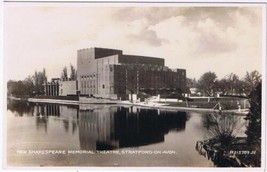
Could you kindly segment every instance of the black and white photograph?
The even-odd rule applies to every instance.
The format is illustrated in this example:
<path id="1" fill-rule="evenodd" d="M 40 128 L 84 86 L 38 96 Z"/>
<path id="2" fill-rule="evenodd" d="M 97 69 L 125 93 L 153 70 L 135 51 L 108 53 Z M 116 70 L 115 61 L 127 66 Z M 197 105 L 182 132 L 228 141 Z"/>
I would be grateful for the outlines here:
<path id="1" fill-rule="evenodd" d="M 2 116 L 3 121 L 3 163 L 5 169 L 35 168 L 40 169 L 63 167 L 76 169 L 98 167 L 105 169 L 127 167 L 170 167 L 177 170 L 185 168 L 204 169 L 208 170 L 226 168 L 246 170 L 251 169 L 265 170 L 265 102 L 266 24 L 266 4 L 258 2 L 234 3 L 122 2 L 28 1 L 24 2 L 6 1 L 3 5 L 3 52 L 4 104 Z"/>

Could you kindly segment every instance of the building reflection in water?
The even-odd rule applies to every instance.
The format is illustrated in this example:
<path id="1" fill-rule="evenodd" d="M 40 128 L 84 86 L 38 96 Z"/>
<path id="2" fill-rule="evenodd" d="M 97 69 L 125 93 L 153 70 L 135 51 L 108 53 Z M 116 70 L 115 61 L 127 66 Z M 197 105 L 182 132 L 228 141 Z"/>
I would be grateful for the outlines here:
<path id="1" fill-rule="evenodd" d="M 37 129 L 44 128 L 45 131 L 47 131 L 47 127 L 48 123 L 49 122 L 48 117 L 54 117 L 54 120 L 61 120 L 63 124 L 63 126 L 66 132 L 69 132 L 70 128 L 72 128 L 72 132 L 74 135 L 74 133 L 77 129 L 79 107 L 77 106 L 67 106 L 55 104 L 46 104 L 40 103 L 42 104 L 36 103 L 33 108 L 33 112 L 32 115 L 36 117 L 36 125 Z"/>
<path id="2" fill-rule="evenodd" d="M 35 116 L 37 130 L 43 129 L 47 132 L 49 120 L 54 120 L 59 121 L 64 128 L 65 132 L 74 134 L 77 130 L 79 133 L 80 149 L 85 150 L 107 150 L 128 147 L 134 147 L 148 145 L 150 144 L 164 142 L 164 135 L 170 131 L 179 132 L 185 130 L 186 123 L 188 116 L 186 112 L 168 111 L 163 111 L 155 109 L 145 109 L 134 107 L 123 107 L 104 105 L 82 105 L 78 106 L 72 105 L 71 106 L 52 104 L 37 103 L 35 104 L 31 104 L 31 109 L 27 110 L 27 115 Z M 51 125 L 60 124 L 58 123 L 51 123 Z M 13 107 L 12 111 L 17 110 Z"/>
<path id="3" fill-rule="evenodd" d="M 80 149 L 86 150 L 106 150 L 127 147 L 133 147 L 146 145 L 155 143 L 164 142 L 164 135 L 170 131 L 170 130 L 179 131 L 185 130 L 186 121 L 187 117 L 185 112 L 172 112 L 162 111 L 151 109 L 141 109 L 134 107 L 127 108 L 121 107 L 103 107 L 95 109 L 80 110 L 79 135 L 80 141 Z"/>

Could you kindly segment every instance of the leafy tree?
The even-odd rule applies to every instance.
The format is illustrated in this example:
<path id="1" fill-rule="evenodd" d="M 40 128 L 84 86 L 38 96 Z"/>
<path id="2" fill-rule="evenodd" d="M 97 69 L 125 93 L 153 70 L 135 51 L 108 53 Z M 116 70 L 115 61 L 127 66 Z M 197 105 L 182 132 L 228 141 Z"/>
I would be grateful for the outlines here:
<path id="1" fill-rule="evenodd" d="M 238 75 L 234 74 L 235 73 L 231 73 L 226 76 L 226 77 L 219 81 L 220 87 L 222 90 L 223 88 L 223 94 L 228 95 L 228 94 L 232 95 L 236 94 L 241 95 L 244 93 L 244 89 L 245 89 L 244 83 L 243 81 L 239 79 Z"/>
<path id="2" fill-rule="evenodd" d="M 44 67 L 43 70 L 43 74 L 42 72 L 43 82 L 44 83 L 48 82 L 47 81 L 46 71 Z"/>
<path id="3" fill-rule="evenodd" d="M 239 80 L 239 78 L 236 74 L 232 73 L 230 73 L 227 77 L 229 92 L 232 92 L 230 93 L 234 94 L 237 88 Z"/>
<path id="4" fill-rule="evenodd" d="M 246 92 L 246 88 L 247 90 L 246 84 L 243 80 L 239 80 L 236 84 L 236 93 L 240 95 L 245 95 L 243 94 L 247 95 Z"/>
<path id="5" fill-rule="evenodd" d="M 7 86 L 8 91 L 7 92 L 10 97 L 12 95 L 18 97 L 32 96 L 34 88 L 33 80 L 32 76 L 28 76 L 25 80 L 21 81 L 11 81 L 13 80 L 8 81 Z"/>
<path id="6" fill-rule="evenodd" d="M 71 71 L 70 76 L 70 80 L 76 80 L 77 78 L 77 72 L 75 68 L 71 63 L 70 65 L 70 73 Z"/>
<path id="7" fill-rule="evenodd" d="M 246 72 L 246 76 L 244 78 L 244 82 L 246 89 L 246 91 L 245 89 L 247 95 L 249 95 L 250 92 L 254 90 L 257 85 L 261 82 L 261 74 L 257 71 L 255 70 L 251 72 L 249 73 L 250 72 Z"/>
<path id="8" fill-rule="evenodd" d="M 250 155 L 248 158 L 251 163 L 254 166 L 260 166 L 261 164 L 261 133 L 262 135 L 261 128 L 261 114 L 262 116 L 261 109 L 261 104 L 262 92 L 261 83 L 259 83 L 249 96 L 250 105 L 250 110 L 245 119 L 248 120 L 248 124 L 247 129 L 245 133 L 247 134 L 247 143 L 249 147 L 249 149 L 254 151 L 256 152 L 255 156 L 250 157 Z"/>
<path id="9" fill-rule="evenodd" d="M 23 82 L 24 88 L 25 89 L 24 92 L 25 95 L 32 96 L 34 91 L 34 80 L 33 76 L 30 76 L 30 75 L 26 78 L 25 78 Z"/>
<path id="10" fill-rule="evenodd" d="M 45 69 L 42 70 L 44 71 L 38 71 L 40 72 L 35 71 L 35 73 L 33 77 L 34 85 L 34 90 L 37 95 L 44 94 L 44 90 L 43 85 L 44 84 L 47 82 L 47 78 Z"/>
<path id="11" fill-rule="evenodd" d="M 66 65 L 63 69 L 62 73 L 61 74 L 61 79 L 64 81 L 68 80 L 68 73 Z"/>
<path id="12" fill-rule="evenodd" d="M 8 91 L 8 95 L 21 96 L 23 95 L 23 92 L 21 90 L 22 86 L 23 88 L 22 81 L 16 81 L 10 80 L 9 82 L 8 80 L 7 87 Z"/>
<path id="13" fill-rule="evenodd" d="M 197 86 L 197 82 L 195 78 L 191 79 L 192 78 L 186 78 L 186 85 L 188 88 L 192 87 L 196 87 Z"/>
<path id="14" fill-rule="evenodd" d="M 35 94 L 39 95 L 44 94 L 44 90 L 43 85 L 44 84 L 47 82 L 47 78 L 45 69 L 42 70 L 44 71 L 35 71 L 34 75 L 29 75 L 28 77 L 23 80 L 16 81 L 10 80 L 8 81 L 7 86 L 7 92 L 10 97 L 11 94 L 18 97 L 25 97 L 32 96 Z"/>
<path id="15" fill-rule="evenodd" d="M 227 95 L 228 93 L 228 83 L 227 79 L 223 78 L 224 79 L 219 80 L 215 83 L 215 87 L 216 91 L 224 95 Z"/>
<path id="16" fill-rule="evenodd" d="M 13 91 L 14 93 L 15 82 L 17 81 L 9 80 L 7 83 L 7 95 L 10 96 L 12 95 L 10 94 L 14 94 Z"/>
<path id="17" fill-rule="evenodd" d="M 214 90 L 216 87 L 216 81 L 217 77 L 215 73 L 210 71 L 205 73 L 200 77 L 200 79 L 198 81 L 197 87 L 204 95 L 208 95 L 208 96 L 212 95 Z"/>
<path id="18" fill-rule="evenodd" d="M 250 107 L 250 111 L 247 115 L 246 119 L 249 120 L 249 125 L 248 125 L 246 133 L 248 137 L 247 140 L 249 144 L 260 144 L 261 136 L 261 95 L 262 91 L 261 88 L 261 84 L 260 82 L 254 90 L 253 90 L 249 96 Z"/>

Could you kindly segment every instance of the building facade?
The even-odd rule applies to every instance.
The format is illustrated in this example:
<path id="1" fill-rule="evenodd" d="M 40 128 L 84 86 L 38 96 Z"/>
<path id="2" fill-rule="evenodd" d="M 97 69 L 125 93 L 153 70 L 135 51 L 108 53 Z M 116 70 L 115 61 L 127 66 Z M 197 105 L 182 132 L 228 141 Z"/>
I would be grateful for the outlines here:
<path id="1" fill-rule="evenodd" d="M 48 96 L 58 96 L 60 94 L 59 91 L 59 86 L 60 78 L 53 78 L 52 77 L 51 82 L 46 82 L 48 83 L 43 84 L 44 90 L 45 95 Z"/>
<path id="2" fill-rule="evenodd" d="M 154 95 L 166 93 L 177 92 L 181 93 L 186 92 L 186 69 L 170 69 L 166 66 L 163 58 L 129 55 L 123 54 L 122 50 L 98 48 L 90 48 L 78 50 L 77 67 L 77 71 L 78 89 L 81 95 L 92 95 L 105 98 L 119 98 L 131 93 L 139 94 L 143 93 L 144 94 Z"/>
<path id="3" fill-rule="evenodd" d="M 77 85 L 78 81 L 71 80 L 63 81 L 59 78 L 53 78 L 52 77 L 51 82 L 46 82 L 48 83 L 43 84 L 45 96 L 61 96 L 76 95 L 77 93 L 78 88 Z"/>
<path id="4" fill-rule="evenodd" d="M 59 86 L 59 95 L 61 96 L 76 95 L 78 87 L 77 89 L 77 81 L 73 80 L 70 81 L 60 81 Z"/>

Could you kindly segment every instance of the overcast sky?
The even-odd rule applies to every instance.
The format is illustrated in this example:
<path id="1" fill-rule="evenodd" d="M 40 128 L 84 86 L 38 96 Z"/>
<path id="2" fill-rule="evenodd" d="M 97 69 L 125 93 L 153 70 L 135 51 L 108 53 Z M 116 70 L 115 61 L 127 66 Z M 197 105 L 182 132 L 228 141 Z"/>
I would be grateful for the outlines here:
<path id="1" fill-rule="evenodd" d="M 165 65 L 174 68 L 186 68 L 188 77 L 198 79 L 204 72 L 213 71 L 221 78 L 232 72 L 237 74 L 242 78 L 247 71 L 257 70 L 261 72 L 262 46 L 262 14 L 263 6 L 223 7 L 181 7 L 170 4 L 151 6 L 130 6 L 122 5 L 118 6 L 78 4 L 69 4 L 15 3 L 4 3 L 4 44 L 5 72 L 7 79 L 21 80 L 30 75 L 34 74 L 34 70 L 41 70 L 45 68 L 49 78 L 59 77 L 63 68 L 71 63 L 76 66 L 77 62 L 77 50 L 82 48 L 99 47 L 121 49 L 126 54 L 142 55 L 160 57 L 165 59 Z"/>

